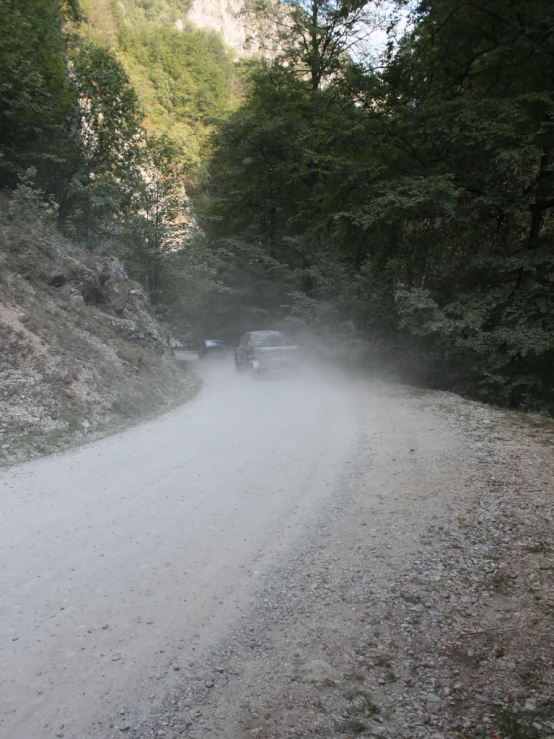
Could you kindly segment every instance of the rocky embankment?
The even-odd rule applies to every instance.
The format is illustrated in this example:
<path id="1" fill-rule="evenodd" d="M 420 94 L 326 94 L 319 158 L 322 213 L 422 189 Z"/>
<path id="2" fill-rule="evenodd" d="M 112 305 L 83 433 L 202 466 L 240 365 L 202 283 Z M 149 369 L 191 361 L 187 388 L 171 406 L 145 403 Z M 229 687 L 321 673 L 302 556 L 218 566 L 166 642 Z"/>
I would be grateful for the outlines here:
<path id="1" fill-rule="evenodd" d="M 7 202 L 0 203 L 0 464 L 10 464 L 80 443 L 172 406 L 193 393 L 197 381 L 176 367 L 166 331 L 152 314 L 147 297 L 136 283 L 129 279 L 122 264 L 117 259 L 97 257 L 63 238 L 53 226 L 37 219 L 10 220 Z"/>

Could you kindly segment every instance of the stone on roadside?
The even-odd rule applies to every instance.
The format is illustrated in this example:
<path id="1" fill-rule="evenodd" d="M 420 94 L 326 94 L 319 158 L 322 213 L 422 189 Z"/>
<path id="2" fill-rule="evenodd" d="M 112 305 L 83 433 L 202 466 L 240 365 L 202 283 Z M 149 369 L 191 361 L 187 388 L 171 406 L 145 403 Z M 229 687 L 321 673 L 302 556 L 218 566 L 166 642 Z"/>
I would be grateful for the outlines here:
<path id="1" fill-rule="evenodd" d="M 428 693 L 426 700 L 426 707 L 427 711 L 431 712 L 435 712 L 439 710 L 441 705 L 441 699 L 436 695 L 432 693 Z"/>

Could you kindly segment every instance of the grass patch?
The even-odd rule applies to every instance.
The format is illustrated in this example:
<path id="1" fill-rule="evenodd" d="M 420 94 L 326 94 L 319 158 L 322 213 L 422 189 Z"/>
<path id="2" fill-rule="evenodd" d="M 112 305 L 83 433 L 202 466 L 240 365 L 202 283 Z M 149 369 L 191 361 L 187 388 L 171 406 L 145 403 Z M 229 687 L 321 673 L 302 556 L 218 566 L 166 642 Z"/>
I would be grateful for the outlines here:
<path id="1" fill-rule="evenodd" d="M 531 720 L 524 716 L 519 715 L 509 711 L 504 711 L 497 717 L 496 726 L 501 733 L 504 739 L 540 739 L 540 734 L 532 725 Z"/>
<path id="2" fill-rule="evenodd" d="M 117 349 L 117 353 L 120 359 L 136 367 L 138 367 L 144 362 L 145 358 L 143 350 L 139 347 L 121 342 L 116 342 Z"/>
<path id="3" fill-rule="evenodd" d="M 337 722 L 335 726 L 336 730 L 341 733 L 359 735 L 364 733 L 368 729 L 365 723 L 359 720 L 355 719 L 348 719 L 341 722 Z"/>

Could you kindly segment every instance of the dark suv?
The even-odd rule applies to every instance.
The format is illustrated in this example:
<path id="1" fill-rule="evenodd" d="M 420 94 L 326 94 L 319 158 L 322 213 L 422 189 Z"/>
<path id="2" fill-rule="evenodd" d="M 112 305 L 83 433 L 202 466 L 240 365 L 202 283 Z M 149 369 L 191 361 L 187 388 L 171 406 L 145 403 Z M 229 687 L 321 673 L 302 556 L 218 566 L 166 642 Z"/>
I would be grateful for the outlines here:
<path id="1" fill-rule="evenodd" d="M 205 340 L 200 343 L 198 350 L 198 358 L 211 357 L 217 357 L 223 359 L 226 353 L 226 346 L 223 341 L 215 339 L 210 340 Z"/>
<path id="2" fill-rule="evenodd" d="M 252 354 L 256 348 L 286 346 L 286 341 L 283 335 L 277 331 L 255 331 L 245 333 L 242 337 L 240 344 L 235 354 L 235 365 L 237 370 L 248 369 Z"/>

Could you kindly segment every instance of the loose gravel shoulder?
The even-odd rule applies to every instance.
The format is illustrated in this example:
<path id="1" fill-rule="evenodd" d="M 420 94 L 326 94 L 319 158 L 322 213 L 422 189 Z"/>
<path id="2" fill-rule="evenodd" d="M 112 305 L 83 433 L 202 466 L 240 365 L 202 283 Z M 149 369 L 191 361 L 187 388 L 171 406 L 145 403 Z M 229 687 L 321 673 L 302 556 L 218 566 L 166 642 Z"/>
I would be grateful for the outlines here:
<path id="1" fill-rule="evenodd" d="M 151 722 L 113 722 L 111 736 L 217 738 L 221 739 L 379 736 L 427 739 L 474 737 L 529 739 L 554 735 L 554 426 L 544 419 L 498 411 L 445 393 L 418 393 L 403 387 L 356 385 L 367 430 L 366 442 L 328 510 L 314 523 L 304 544 L 277 569 L 250 573 L 259 581 L 255 608 L 223 636 L 217 650 L 177 667 L 183 679 Z"/>

